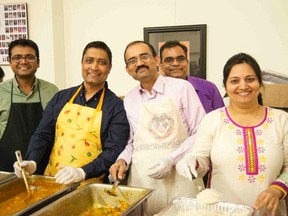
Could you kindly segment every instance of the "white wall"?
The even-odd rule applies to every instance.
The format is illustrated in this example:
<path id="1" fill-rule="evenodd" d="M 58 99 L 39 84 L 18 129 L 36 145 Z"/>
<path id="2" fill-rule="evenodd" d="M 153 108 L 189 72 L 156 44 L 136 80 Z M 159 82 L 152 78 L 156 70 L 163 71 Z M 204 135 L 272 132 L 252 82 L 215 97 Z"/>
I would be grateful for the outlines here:
<path id="1" fill-rule="evenodd" d="M 29 38 L 36 42 L 39 47 L 40 53 L 40 67 L 38 70 L 36 75 L 41 78 L 45 79 L 51 82 L 55 83 L 55 72 L 54 67 L 55 63 L 54 58 L 54 53 L 58 53 L 53 48 L 54 44 L 53 33 L 52 10 L 52 2 L 58 0 L 27 0 L 23 1 L 15 0 L 0 0 L 0 4 L 9 3 L 7 4 L 23 2 L 27 3 L 28 13 L 28 22 Z M 2 66 L 3 70 L 5 71 L 5 75 L 4 79 L 7 79 L 13 77 L 13 73 L 9 66 Z"/>
<path id="2" fill-rule="evenodd" d="M 179 25 L 207 24 L 207 78 L 215 83 L 222 92 L 222 69 L 227 59 L 238 52 L 246 52 L 254 56 L 263 69 L 268 69 L 288 74 L 288 2 L 284 0 L 246 0 L 238 1 L 224 0 L 220 1 L 204 0 L 200 1 L 190 0 L 148 0 L 144 1 L 126 0 L 119 1 L 71 0 L 64 0 L 65 16 L 65 28 L 66 56 L 72 64 L 67 64 L 67 69 L 72 73 L 68 85 L 79 83 L 81 79 L 79 62 L 82 50 L 87 42 L 94 40 L 104 40 L 111 48 L 114 56 L 112 72 L 109 77 L 109 86 L 119 94 L 123 95 L 137 83 L 126 73 L 123 58 L 123 52 L 127 44 L 133 40 L 143 39 L 143 27 Z"/>
<path id="3" fill-rule="evenodd" d="M 108 79 L 110 88 L 118 95 L 124 95 L 138 83 L 126 74 L 123 58 L 123 52 L 127 44 L 134 40 L 143 40 L 143 27 L 207 24 L 207 79 L 213 81 L 223 94 L 222 81 L 222 69 L 228 58 L 239 52 L 246 52 L 255 57 L 262 69 L 267 69 L 288 75 L 288 0 L 223 0 L 219 1 L 207 0 L 148 0 L 144 1 L 134 0 L 123 0 L 119 1 L 113 0 L 102 1 L 96 0 L 63 0 L 63 9 L 61 14 L 61 7 L 62 1 L 56 0 L 27 0 L 28 6 L 30 38 L 39 44 L 41 55 L 41 65 L 38 76 L 53 81 L 61 88 L 77 85 L 82 82 L 80 61 L 83 48 L 89 42 L 93 40 L 103 40 L 111 48 L 113 55 L 113 67 Z M 19 1 L 9 0 L 9 3 Z"/>

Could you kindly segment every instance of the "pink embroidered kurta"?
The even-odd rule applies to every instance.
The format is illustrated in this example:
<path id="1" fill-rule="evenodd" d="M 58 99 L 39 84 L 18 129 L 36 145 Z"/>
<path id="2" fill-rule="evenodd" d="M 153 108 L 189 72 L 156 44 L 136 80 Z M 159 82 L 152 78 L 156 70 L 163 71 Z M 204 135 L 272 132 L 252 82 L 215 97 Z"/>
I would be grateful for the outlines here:
<path id="1" fill-rule="evenodd" d="M 222 193 L 224 201 L 245 205 L 252 206 L 256 200 L 258 195 L 270 185 L 273 184 L 278 186 L 287 191 L 288 187 L 288 153 L 287 149 L 288 143 L 288 114 L 283 111 L 269 108 L 266 108 L 266 113 L 264 119 L 257 125 L 249 127 L 242 127 L 233 121 L 225 108 L 221 108 L 206 115 L 203 119 L 199 126 L 196 141 L 192 152 L 197 156 L 200 166 L 198 173 L 202 173 L 201 168 L 206 167 L 210 164 L 210 159 L 212 162 L 212 173 L 210 181 L 210 187 Z M 279 205 L 276 215 L 278 216 L 286 215 L 285 203 L 283 199 Z"/>

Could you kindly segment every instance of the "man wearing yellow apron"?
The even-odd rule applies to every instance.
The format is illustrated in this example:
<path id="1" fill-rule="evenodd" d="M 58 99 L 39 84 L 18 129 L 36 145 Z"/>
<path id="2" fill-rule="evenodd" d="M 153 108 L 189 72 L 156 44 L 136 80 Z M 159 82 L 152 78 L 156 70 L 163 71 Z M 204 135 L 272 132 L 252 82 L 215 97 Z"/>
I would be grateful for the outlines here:
<path id="1" fill-rule="evenodd" d="M 35 171 L 38 165 L 42 163 L 46 152 L 50 153 L 49 162 L 45 171 L 45 175 L 55 176 L 58 183 L 70 184 L 71 183 L 94 177 L 98 178 L 100 182 L 108 182 L 104 177 L 108 172 L 109 167 L 113 164 L 118 156 L 125 147 L 129 134 L 129 125 L 124 108 L 122 100 L 115 95 L 108 87 L 106 80 L 111 69 L 112 65 L 112 54 L 108 46 L 104 42 L 98 41 L 90 43 L 84 48 L 82 59 L 82 76 L 84 80 L 83 84 L 58 92 L 48 105 L 39 126 L 31 139 L 27 153 L 28 160 L 22 162 L 19 167 L 18 163 L 14 163 L 14 169 L 17 176 L 21 177 L 20 167 L 24 167 L 27 172 L 31 174 Z"/>
<path id="2" fill-rule="evenodd" d="M 128 167 L 132 166 L 128 178 L 128 185 L 136 187 L 141 187 L 155 189 L 148 200 L 147 211 L 145 215 L 152 216 L 160 211 L 174 198 L 182 196 L 189 197 L 195 196 L 198 191 L 194 184 L 180 176 L 175 170 L 174 165 L 192 146 L 197 127 L 205 112 L 195 91 L 191 84 L 184 80 L 161 76 L 157 71 L 159 60 L 154 49 L 151 45 L 141 41 L 136 41 L 129 44 L 126 48 L 124 55 L 127 72 L 136 80 L 140 81 L 140 85 L 133 89 L 125 96 L 124 103 L 125 108 L 130 124 L 131 136 L 125 149 L 118 158 L 116 163 L 111 166 L 110 171 L 112 178 L 123 178 Z M 200 185 L 204 185 L 202 179 L 197 179 Z M 134 211 L 134 215 L 139 214 Z"/>

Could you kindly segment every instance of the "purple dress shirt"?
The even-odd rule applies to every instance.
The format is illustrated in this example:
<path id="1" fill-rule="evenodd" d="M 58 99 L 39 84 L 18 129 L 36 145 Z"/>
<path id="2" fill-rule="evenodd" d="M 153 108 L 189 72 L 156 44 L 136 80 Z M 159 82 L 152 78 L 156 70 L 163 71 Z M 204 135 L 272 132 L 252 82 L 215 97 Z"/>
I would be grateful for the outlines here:
<path id="1" fill-rule="evenodd" d="M 196 91 L 197 94 L 207 114 L 208 113 L 219 108 L 224 107 L 224 103 L 221 95 L 215 84 L 209 81 L 203 79 L 190 76 L 187 76 L 187 81 L 191 83 Z"/>

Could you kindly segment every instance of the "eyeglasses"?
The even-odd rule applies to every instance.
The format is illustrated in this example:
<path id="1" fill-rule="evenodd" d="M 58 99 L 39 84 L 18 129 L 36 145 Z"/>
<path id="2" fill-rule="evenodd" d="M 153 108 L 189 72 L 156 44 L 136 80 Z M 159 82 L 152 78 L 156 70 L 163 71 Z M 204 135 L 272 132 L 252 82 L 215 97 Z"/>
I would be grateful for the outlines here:
<path id="1" fill-rule="evenodd" d="M 133 57 L 127 60 L 127 65 L 135 65 L 138 61 L 138 59 L 140 59 L 142 61 L 147 61 L 153 56 L 147 53 L 143 53 L 145 54 L 141 54 L 139 58 L 136 58 L 137 57 Z"/>
<path id="2" fill-rule="evenodd" d="M 182 63 L 188 60 L 187 59 L 185 56 L 177 56 L 176 58 L 170 57 L 165 58 L 163 61 L 165 64 L 171 64 L 174 62 L 175 58 L 178 63 Z"/>
<path id="3" fill-rule="evenodd" d="M 16 55 L 11 58 L 13 62 L 18 63 L 22 61 L 23 58 L 26 62 L 30 63 L 34 63 L 37 59 L 38 58 L 33 55 L 28 55 L 24 56 L 18 55 Z"/>

